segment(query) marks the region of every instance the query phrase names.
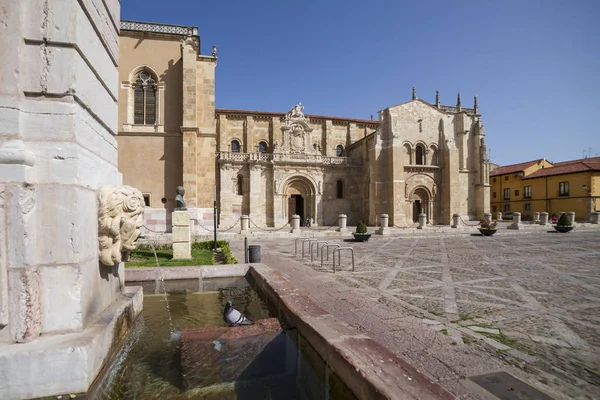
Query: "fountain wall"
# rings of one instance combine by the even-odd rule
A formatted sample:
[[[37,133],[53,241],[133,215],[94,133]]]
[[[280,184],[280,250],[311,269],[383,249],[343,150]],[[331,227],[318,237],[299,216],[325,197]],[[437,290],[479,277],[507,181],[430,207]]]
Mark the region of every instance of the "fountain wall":
[[[0,374],[4,383],[0,389],[0,399],[27,398],[70,392],[85,391],[100,369],[115,340],[112,333],[138,313],[142,303],[136,290],[123,293],[123,263],[109,267],[99,264],[97,188],[104,185],[120,185],[122,180],[117,168],[117,154],[118,32],[120,5],[118,0],[84,0],[80,2],[51,0],[0,0],[0,103]]]

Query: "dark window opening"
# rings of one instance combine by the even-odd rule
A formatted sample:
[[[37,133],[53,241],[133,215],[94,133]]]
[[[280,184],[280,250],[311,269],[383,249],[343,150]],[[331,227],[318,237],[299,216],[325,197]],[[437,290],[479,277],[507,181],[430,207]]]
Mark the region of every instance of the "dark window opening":
[[[236,194],[238,195],[242,195],[243,193],[243,179],[242,175],[238,175],[237,177],[236,188]]]
[[[344,195],[344,191],[343,182],[342,180],[338,180],[336,184],[336,197],[339,199],[343,199]]]
[[[264,153],[267,152],[267,143],[263,141],[261,141],[258,146],[258,150],[260,153]]]
[[[143,194],[144,203],[146,207],[150,207],[150,195],[148,194]]]
[[[234,139],[231,143],[231,152],[235,152],[239,153],[240,151],[240,145],[239,141],[235,140]]]
[[[422,165],[424,164],[423,155],[423,150],[421,146],[417,146],[415,152],[415,161],[416,165]]]
[[[515,190],[514,192],[515,196],[519,196],[519,190]]]
[[[338,145],[336,148],[336,156],[340,157],[343,156],[344,152],[344,149],[342,145]]]
[[[156,123],[156,83],[151,74],[147,70],[142,70],[137,75],[134,84],[134,124],[143,125],[151,125]]]

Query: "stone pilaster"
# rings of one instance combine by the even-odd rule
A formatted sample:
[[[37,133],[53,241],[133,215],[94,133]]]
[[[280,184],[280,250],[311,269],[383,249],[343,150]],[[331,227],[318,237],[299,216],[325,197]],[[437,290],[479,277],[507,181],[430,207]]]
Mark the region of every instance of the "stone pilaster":
[[[264,171],[263,165],[258,164],[251,164],[249,170],[250,168],[249,200],[250,218],[253,223],[259,226],[264,226],[266,222],[265,207],[265,195],[262,183],[263,183],[262,175]]]

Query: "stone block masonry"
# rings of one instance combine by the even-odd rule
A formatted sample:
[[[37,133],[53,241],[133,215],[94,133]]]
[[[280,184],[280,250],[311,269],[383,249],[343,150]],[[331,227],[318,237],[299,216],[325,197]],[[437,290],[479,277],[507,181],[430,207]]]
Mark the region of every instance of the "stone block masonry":
[[[191,243],[190,220],[188,210],[183,211],[174,211],[172,215],[173,248],[173,259],[191,259]]]
[[[68,2],[55,0],[0,0],[0,7],[0,87],[0,247],[0,374],[8,384],[0,385],[0,399],[22,399],[85,391],[99,372],[108,354],[120,339],[115,325],[126,311],[131,320],[139,313],[141,292],[123,293],[123,264],[106,267],[99,264],[97,189],[103,185],[121,185],[122,179],[117,167],[116,134],[117,130],[118,50],[119,0],[85,0]]]

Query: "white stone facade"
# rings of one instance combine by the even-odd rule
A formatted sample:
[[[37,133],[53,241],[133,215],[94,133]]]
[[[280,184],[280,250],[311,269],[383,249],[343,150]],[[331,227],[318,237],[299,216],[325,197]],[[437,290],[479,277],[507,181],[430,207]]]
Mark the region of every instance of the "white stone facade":
[[[98,243],[97,190],[103,184],[121,185],[121,175],[117,169],[117,88],[119,0],[85,0],[78,2],[21,0],[0,0],[0,120],[0,289],[0,376],[11,385],[0,385],[0,399],[27,398],[86,390],[98,373],[109,350],[113,336],[111,321],[130,299],[122,296],[123,272],[122,264],[109,267],[99,265]],[[92,326],[104,337],[100,341],[89,333]],[[58,338],[67,334],[76,335],[61,342]],[[37,372],[39,367],[46,372],[24,373],[26,368]],[[68,371],[76,371],[80,379],[72,378]],[[103,312],[104,323],[96,323]]]

